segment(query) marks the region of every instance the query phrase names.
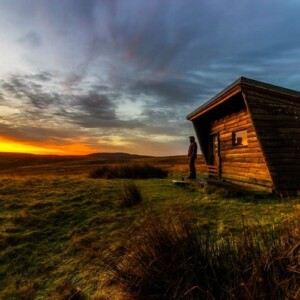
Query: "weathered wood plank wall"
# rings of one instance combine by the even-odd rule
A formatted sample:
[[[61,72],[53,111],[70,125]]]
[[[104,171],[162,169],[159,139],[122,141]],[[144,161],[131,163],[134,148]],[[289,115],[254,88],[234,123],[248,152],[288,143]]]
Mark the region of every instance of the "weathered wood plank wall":
[[[276,188],[282,195],[296,195],[300,189],[300,103],[299,98],[272,93],[267,94],[254,90],[247,90],[244,93],[248,107],[263,152]]]
[[[259,188],[260,186],[263,190],[266,187],[272,190],[272,180],[263,155],[261,152],[260,146],[249,115],[249,114],[245,108],[239,112],[232,114],[211,123],[210,133],[219,132],[220,144],[221,178],[243,186]],[[248,146],[233,146],[232,137],[232,132],[247,129],[248,141]]]

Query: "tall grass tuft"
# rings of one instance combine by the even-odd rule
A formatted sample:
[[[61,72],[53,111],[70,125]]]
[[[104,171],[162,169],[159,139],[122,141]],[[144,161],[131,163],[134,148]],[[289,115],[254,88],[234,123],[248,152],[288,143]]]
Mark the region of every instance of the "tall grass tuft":
[[[123,197],[121,202],[120,207],[125,208],[129,208],[134,206],[142,202],[143,196],[142,198],[142,193],[140,189],[135,183],[131,182],[129,183],[124,184],[124,191]]]
[[[82,293],[82,292],[75,288],[70,282],[66,281],[64,281],[56,287],[54,292],[52,293],[51,298],[51,299],[60,300],[85,300],[86,298]]]
[[[281,228],[266,229],[262,227],[245,227],[242,235],[239,239],[232,236],[220,237],[214,235],[208,230],[199,229],[187,214],[181,214],[176,217],[172,214],[162,218],[152,215],[146,219],[137,237],[125,247],[125,255],[109,260],[109,267],[118,283],[131,299],[300,299],[300,266],[299,257],[300,253],[299,232],[298,224],[290,223]]]
[[[122,165],[120,166],[103,166],[91,172],[90,175],[91,178],[102,178],[111,179],[115,178],[132,179],[138,179],[161,178],[165,178],[168,174],[167,170],[161,169],[161,168],[149,165]]]

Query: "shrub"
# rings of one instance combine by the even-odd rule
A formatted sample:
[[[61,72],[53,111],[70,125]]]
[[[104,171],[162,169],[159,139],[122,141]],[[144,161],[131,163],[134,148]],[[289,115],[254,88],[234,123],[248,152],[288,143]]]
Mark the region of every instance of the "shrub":
[[[103,166],[99,168],[90,172],[90,176],[88,177],[95,178],[103,178],[108,179],[115,178],[115,173],[116,175],[115,168],[111,167]]]
[[[122,201],[120,205],[120,207],[124,207],[129,208],[134,206],[142,202],[142,194],[140,189],[136,184],[131,182],[124,185],[124,193]]]
[[[188,216],[182,215],[176,218],[172,215],[163,219],[151,215],[144,223],[139,234],[132,243],[126,246],[125,254],[108,262],[109,268],[113,271],[114,279],[132,299],[292,299],[299,299],[300,293],[300,267],[298,258],[300,250],[299,233],[292,232],[290,224],[285,228],[268,230],[261,227],[249,228],[245,227],[244,232],[241,238],[235,238],[231,237],[223,238],[213,235],[207,230],[203,231],[194,224]]]
[[[122,166],[103,166],[91,172],[90,175],[91,178],[103,178],[110,179],[114,178],[133,179],[140,179],[159,178],[163,178],[167,177],[168,173],[167,171],[155,166],[147,165],[124,165]]]

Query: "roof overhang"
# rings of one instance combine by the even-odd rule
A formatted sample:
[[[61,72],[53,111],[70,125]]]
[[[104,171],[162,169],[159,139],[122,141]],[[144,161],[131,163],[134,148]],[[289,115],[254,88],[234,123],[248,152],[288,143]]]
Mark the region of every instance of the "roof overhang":
[[[222,94],[219,94],[191,113],[187,116],[187,119],[191,121],[200,116],[224,102],[233,96],[241,91],[241,90],[240,86],[234,86],[229,90],[225,92],[222,91]]]
[[[244,77],[241,77],[235,81],[211,99],[195,110],[187,115],[187,119],[191,121],[211,110],[232,97],[238,93],[242,91],[242,89],[254,89],[270,93],[278,93],[286,95],[284,96],[295,97],[300,98],[300,92],[273,85],[255,80]]]

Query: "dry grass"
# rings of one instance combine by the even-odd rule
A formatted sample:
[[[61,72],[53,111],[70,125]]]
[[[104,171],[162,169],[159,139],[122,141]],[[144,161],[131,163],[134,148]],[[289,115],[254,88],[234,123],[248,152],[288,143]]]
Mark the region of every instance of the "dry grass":
[[[99,276],[103,274],[102,263],[112,252],[119,262],[125,254],[134,253],[134,247],[143,235],[143,228],[146,235],[152,235],[153,240],[161,243],[169,252],[174,264],[173,274],[176,275],[176,260],[184,259],[178,246],[172,259],[172,249],[180,242],[185,248],[184,240],[186,233],[175,216],[184,208],[192,213],[192,230],[202,232],[202,239],[206,239],[207,229],[209,229],[211,245],[209,249],[215,249],[222,237],[233,236],[232,243],[239,237],[243,237],[243,229],[258,224],[265,230],[285,224],[299,212],[298,199],[293,199],[283,202],[274,198],[261,199],[241,197],[237,198],[216,189],[208,194],[195,183],[184,187],[175,186],[171,179],[180,178],[187,173],[186,157],[171,158],[147,158],[133,160],[137,163],[147,163],[169,170],[169,178],[138,180],[138,185],[143,199],[139,204],[126,209],[120,207],[124,192],[124,185],[131,181],[117,179],[109,180],[88,178],[89,172],[109,162],[83,161],[70,161],[24,167],[11,168],[0,176],[0,298],[5,300],[20,299],[55,299],[57,293],[66,294],[77,291],[75,295],[89,299],[124,299],[129,290],[124,288],[113,281],[111,270],[106,272],[111,284],[101,289]],[[164,224],[161,229],[157,224],[157,233],[147,227],[151,222],[145,212],[154,207],[159,220]],[[291,295],[297,295],[295,276],[290,279],[278,277],[284,287],[289,280]],[[297,274],[297,247],[292,251],[294,260],[289,267],[292,273]],[[250,272],[246,287],[255,286]],[[167,237],[172,230],[180,233],[178,238]],[[297,237],[296,227],[291,226],[290,237]],[[267,268],[279,269],[277,264],[271,264],[271,257]],[[169,210],[173,211],[173,220],[166,217]],[[156,257],[161,249],[156,248],[154,253]],[[116,161],[110,164],[116,166],[122,163]],[[162,260],[166,267],[168,271],[167,259]],[[283,243],[278,241],[281,251]],[[291,238],[290,245],[296,245]],[[279,235],[273,231],[274,238]],[[264,240],[260,236],[254,239]],[[122,161],[123,165],[131,162]],[[191,265],[186,270],[193,270]],[[286,237],[282,231],[283,241]],[[198,241],[194,242],[194,250]],[[239,255],[248,252],[238,252]],[[184,288],[185,293],[189,288]]]
[[[113,166],[119,166],[135,164],[142,165],[146,164],[162,168],[176,174],[183,172],[188,175],[188,162],[186,156],[154,157],[134,157],[130,158],[116,156],[115,158],[110,156],[109,159],[104,156],[103,158],[88,156],[60,157],[44,156],[34,156],[8,155],[2,156],[0,152],[0,174],[7,176],[9,174],[13,176],[17,175],[26,176],[50,176],[48,175],[61,176],[87,175],[95,170],[106,165]],[[196,162],[199,172],[206,170],[203,157],[199,156]]]
[[[299,222],[290,222],[277,228],[267,229],[260,226],[254,227],[244,227],[240,237],[212,235],[210,231],[201,229],[197,226],[189,214],[165,214],[163,219],[157,217],[157,212],[147,217],[138,235],[126,245],[125,255],[115,256],[115,252],[108,262],[108,269],[112,271],[114,281],[118,287],[118,294],[121,290],[128,299],[252,299],[300,299],[300,263]]]
[[[120,205],[121,208],[130,208],[136,205],[141,203],[143,199],[142,193],[140,188],[134,182],[124,183],[124,193],[123,198]]]

